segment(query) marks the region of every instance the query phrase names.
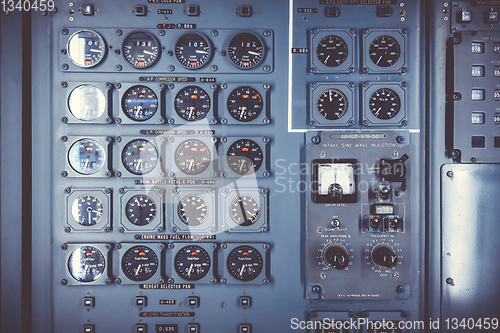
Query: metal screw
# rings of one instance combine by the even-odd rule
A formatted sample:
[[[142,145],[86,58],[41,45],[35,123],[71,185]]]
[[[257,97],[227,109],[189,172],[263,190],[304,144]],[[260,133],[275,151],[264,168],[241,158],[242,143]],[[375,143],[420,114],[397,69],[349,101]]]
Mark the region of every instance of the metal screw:
[[[120,118],[116,118],[116,120],[115,120],[117,124],[121,124],[122,123],[122,119]]]
[[[65,227],[64,230],[67,234],[68,233],[71,231],[71,228],[69,227]]]
[[[348,122],[348,126],[354,126],[355,122],[353,120],[349,120]]]
[[[400,84],[404,87],[407,87],[407,82],[403,81],[405,82],[403,82]]]
[[[271,66],[267,65],[266,64],[263,68],[263,70],[267,72],[271,71]]]
[[[211,30],[211,35],[214,36],[218,36],[218,31],[217,30],[213,30],[212,32]]]
[[[68,83],[66,81],[62,81],[64,82],[61,82],[61,87],[65,88],[68,87]]]
[[[125,233],[123,232],[125,231],[123,227],[121,227],[117,230],[121,233]]]
[[[311,312],[310,316],[312,317],[310,318],[316,318],[318,316],[317,312]]]
[[[447,278],[446,281],[446,283],[453,286],[454,284],[454,280],[451,278]]]
[[[67,244],[62,244],[61,247],[62,250],[67,250],[68,247]]]
[[[169,72],[170,71],[174,71],[175,70],[175,66],[171,65],[169,66],[168,67]]]
[[[369,125],[369,121],[367,120],[363,120],[363,125],[368,126]]]
[[[122,70],[122,66],[120,65],[118,65],[114,68],[118,71],[121,71]]]
[[[401,123],[402,126],[404,127],[408,125],[408,121],[407,120],[403,120]]]
[[[331,221],[331,223],[332,227],[336,228],[340,226],[340,221],[339,219],[335,219]]]
[[[312,143],[317,144],[321,143],[320,142],[320,138],[317,136],[315,136],[311,138]]]
[[[267,30],[263,32],[263,34],[266,38],[267,37],[271,36],[271,32]]]
[[[164,30],[161,30],[158,32],[160,36],[165,36],[165,34],[166,34]]]
[[[63,70],[68,70],[69,69],[69,65],[67,64],[63,64],[62,67]]]
[[[61,120],[62,123],[67,123],[68,122],[68,118],[66,117],[62,117]]]
[[[321,289],[321,287],[317,286],[313,286],[311,290],[312,292],[316,294],[320,293]]]
[[[402,136],[397,136],[396,139],[397,143],[401,143],[400,144],[404,142],[404,137]]]
[[[123,34],[123,31],[119,29],[117,31],[116,29],[116,33],[119,37],[120,36]]]
[[[212,72],[213,71],[217,71],[218,70],[218,66],[214,65],[212,66],[211,67]]]
[[[409,70],[405,67],[404,66],[401,70],[402,75],[403,74],[406,74],[408,71]]]
[[[404,287],[400,285],[401,286],[398,286],[396,290],[398,294],[399,293],[403,293],[405,291]]]
[[[451,171],[449,171],[446,173],[449,178],[452,178],[454,175],[453,171],[449,170]]]
[[[119,171],[118,171],[114,174],[118,177],[121,177],[122,175],[123,174]]]
[[[68,283],[69,282],[65,279],[62,279],[61,281],[61,285],[67,285]]]
[[[328,276],[324,273],[321,273],[320,276],[321,279],[326,279],[327,277]]]

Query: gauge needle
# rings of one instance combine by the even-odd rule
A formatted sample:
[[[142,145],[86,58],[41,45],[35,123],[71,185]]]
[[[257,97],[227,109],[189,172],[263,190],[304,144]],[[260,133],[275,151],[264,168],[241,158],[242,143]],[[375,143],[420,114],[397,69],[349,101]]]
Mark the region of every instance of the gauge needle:
[[[102,50],[94,49],[90,49],[91,52],[97,52],[102,53],[103,51]]]
[[[191,170],[194,162],[194,160],[191,160],[189,165],[188,170],[189,172]]]
[[[89,267],[87,264],[85,267],[84,276],[88,275],[87,274],[87,270],[88,272]]]
[[[188,274],[187,272],[189,278],[190,276],[193,268],[193,264],[192,263],[188,270]]]
[[[333,91],[329,90],[329,97],[331,103],[332,101],[332,92]]]
[[[136,196],[135,199],[135,200],[139,206],[141,205]]]
[[[191,118],[195,108],[194,107],[190,107],[190,112],[189,110],[188,118]]]
[[[256,217],[256,214],[254,214],[249,211],[246,212],[254,218]]]
[[[199,50],[194,51],[197,53],[207,54],[210,52]]]
[[[246,264],[243,264],[239,273],[240,276],[242,276],[245,268]]]
[[[103,215],[103,213],[95,210],[90,211],[92,212],[100,215]]]
[[[324,62],[326,64],[328,60],[330,57],[330,55],[328,55]]]
[[[249,54],[254,55],[260,56],[260,54],[256,52],[250,51],[248,51]]]
[[[148,51],[144,50],[143,53],[151,55],[155,55],[155,53]]]
[[[241,172],[245,163],[245,160],[242,160],[242,162],[240,166],[240,170]]]
[[[380,61],[382,58],[382,57],[381,55],[376,63],[378,65]]]
[[[88,214],[88,223],[90,224],[92,219],[91,215],[91,211],[89,211]]]
[[[135,276],[138,276],[139,272],[140,272],[141,266],[143,264],[139,264],[139,265],[134,273]]]
[[[140,166],[142,162],[142,160],[139,160],[138,164],[137,162],[136,170],[139,171]]]
[[[138,106],[134,113],[134,115],[137,119],[138,115],[138,114],[142,108],[142,106]]]
[[[85,171],[87,168],[90,161],[89,160],[88,158],[85,162],[85,164],[83,170]]]
[[[375,112],[375,116],[378,116],[382,108],[383,107],[379,107],[379,109]]]
[[[242,109],[240,114],[240,118],[241,120],[246,110],[246,107],[242,107]]]
[[[207,206],[208,205],[204,204],[195,208],[197,209],[197,210]]]

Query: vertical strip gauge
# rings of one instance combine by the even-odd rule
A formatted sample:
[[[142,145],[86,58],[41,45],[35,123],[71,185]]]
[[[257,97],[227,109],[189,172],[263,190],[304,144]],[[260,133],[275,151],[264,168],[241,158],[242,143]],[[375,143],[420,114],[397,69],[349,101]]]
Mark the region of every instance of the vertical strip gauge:
[[[201,68],[205,66],[213,55],[213,49],[209,40],[201,34],[197,33],[190,33],[182,36],[177,42],[175,48],[175,54],[179,62],[184,68],[193,70]]]
[[[155,36],[147,32],[139,31],[134,31],[125,38],[122,48],[123,55],[128,63],[134,68],[139,69],[144,69],[153,66],[159,58],[161,49],[158,41]]]
[[[84,175],[90,175],[97,172],[105,165],[106,159],[106,154],[102,145],[95,140],[86,138],[76,141],[70,148],[68,155],[68,160],[71,167],[77,172]]]
[[[87,30],[82,30],[74,33],[69,39],[67,47],[69,56],[73,63],[79,67],[88,68],[96,66],[102,62],[106,55],[106,43],[102,36],[95,31]]]
[[[98,88],[89,84],[84,84],[73,89],[70,94],[68,100],[68,107],[72,115],[76,118],[83,121],[92,121],[102,116],[106,109],[106,100],[102,91]]]

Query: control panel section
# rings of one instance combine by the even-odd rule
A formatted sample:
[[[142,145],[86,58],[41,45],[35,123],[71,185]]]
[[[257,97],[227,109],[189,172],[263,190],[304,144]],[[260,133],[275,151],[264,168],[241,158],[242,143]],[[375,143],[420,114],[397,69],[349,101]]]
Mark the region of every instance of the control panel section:
[[[307,226],[306,265],[306,294],[308,299],[341,300],[379,300],[402,299],[409,297],[410,282],[411,222],[411,169],[410,134],[406,132],[387,132],[322,132],[320,136],[310,136],[311,143],[307,148],[307,162],[311,170],[306,201]]]

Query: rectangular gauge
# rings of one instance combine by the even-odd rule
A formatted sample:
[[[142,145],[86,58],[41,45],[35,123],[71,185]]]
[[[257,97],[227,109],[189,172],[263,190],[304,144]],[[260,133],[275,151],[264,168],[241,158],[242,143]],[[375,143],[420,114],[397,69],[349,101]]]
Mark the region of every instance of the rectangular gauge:
[[[357,160],[346,160],[324,159],[322,160],[313,160],[313,178],[312,189],[313,201],[317,203],[350,203],[357,202],[357,175],[356,171],[357,165]]]

